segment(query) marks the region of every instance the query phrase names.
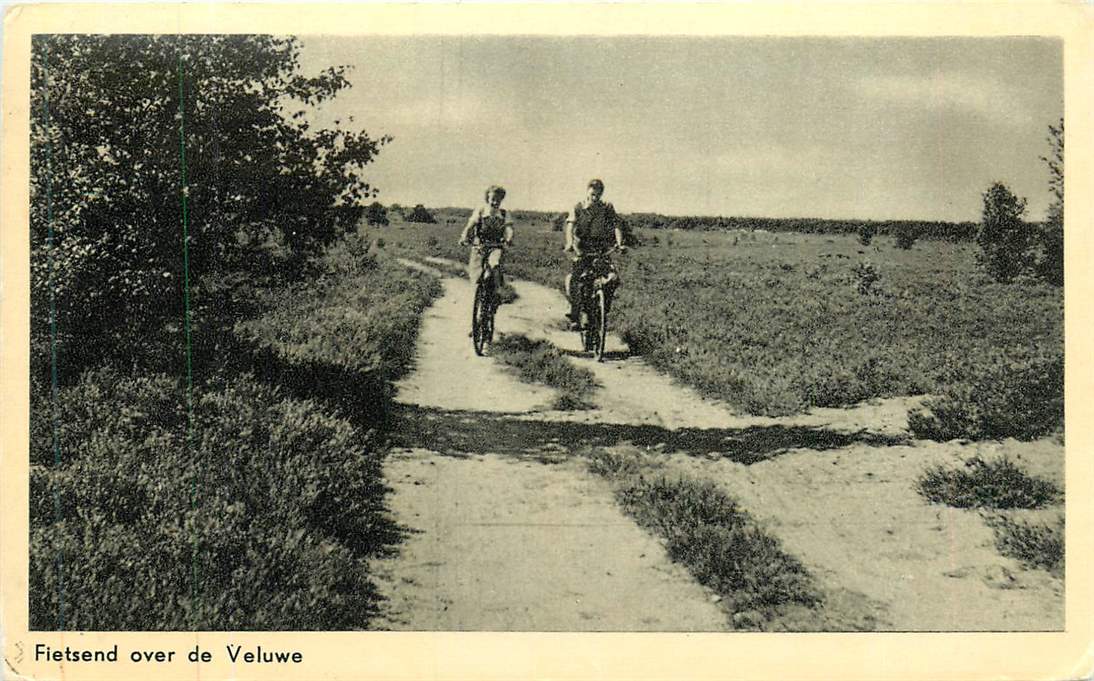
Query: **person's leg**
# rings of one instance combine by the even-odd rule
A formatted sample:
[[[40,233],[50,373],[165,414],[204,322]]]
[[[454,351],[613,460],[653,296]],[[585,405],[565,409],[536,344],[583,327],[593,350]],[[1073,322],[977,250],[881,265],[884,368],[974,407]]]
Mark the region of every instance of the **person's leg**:
[[[617,273],[613,267],[606,276],[604,286],[606,311],[610,311],[614,296],[620,284],[620,279]]]
[[[480,249],[473,247],[470,252],[468,267],[468,274],[470,282],[473,286],[476,285],[481,272],[482,264],[482,253]]]
[[[582,279],[581,275],[584,265],[583,260],[579,259],[573,262],[570,277],[570,298],[571,308],[569,316],[570,320],[575,324],[579,323],[580,319],[580,305],[583,293],[582,288]]]
[[[494,283],[496,288],[500,288],[503,283],[503,278],[501,265],[502,255],[502,251],[499,249],[493,249],[488,256],[488,262],[494,278]]]

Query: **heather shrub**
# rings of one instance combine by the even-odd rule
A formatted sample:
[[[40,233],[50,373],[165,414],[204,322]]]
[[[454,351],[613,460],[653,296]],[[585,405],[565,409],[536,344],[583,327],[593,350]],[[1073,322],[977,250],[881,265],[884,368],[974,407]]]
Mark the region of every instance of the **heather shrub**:
[[[1058,577],[1063,577],[1065,562],[1065,544],[1064,540],[1065,522],[1064,516],[1061,512],[1052,523],[1044,523],[1030,522],[1000,514],[989,516],[987,522],[994,530],[996,546],[1000,553],[1015,558],[1027,566],[1046,570]]]
[[[814,606],[822,599],[811,576],[798,560],[784,551],[779,540],[766,532],[732,499],[711,482],[672,478],[656,474],[648,475],[612,461],[593,468],[614,479],[619,504],[640,523],[663,538],[670,558],[686,566],[698,581],[726,598],[725,607],[732,613],[753,614],[760,620],[774,617],[780,607],[792,605]],[[752,621],[750,626],[759,626],[762,622]]]
[[[925,472],[916,483],[920,493],[931,501],[959,508],[987,508],[1000,509],[1023,508],[1038,508],[1059,498],[1060,492],[1052,483],[1028,475],[1006,457],[989,461],[974,456],[966,461],[964,469],[951,469],[941,466],[934,467]]]
[[[865,247],[871,244],[874,237],[877,233],[877,225],[872,222],[862,222],[857,229],[858,242]]]
[[[882,276],[876,266],[869,262],[864,261],[856,265],[852,270],[852,278],[856,292],[862,295],[873,295],[881,293],[878,286]]]
[[[57,406],[65,431],[59,465],[53,462],[53,441],[37,437],[32,442],[30,607],[31,627],[93,630],[196,629],[309,629],[361,627],[372,610],[374,596],[363,559],[381,549],[387,540],[386,521],[381,517],[378,444],[346,421],[327,415],[314,402],[293,400],[245,375],[200,390],[194,403],[192,430],[188,428],[184,384],[169,377],[130,378],[107,369],[86,374],[77,385],[61,391]]]
[[[951,367],[940,395],[928,399],[923,407],[909,412],[909,427],[916,436],[924,439],[945,440],[957,438],[978,439],[1004,438],[1033,439],[1062,428],[1064,412],[1063,390],[1064,368],[1063,349],[1059,347],[1047,350],[1018,348],[992,352],[983,361]]]
[[[293,390],[296,396],[322,398],[371,427],[383,419],[391,391],[390,382],[402,374],[412,359],[420,314],[440,289],[435,279],[382,258],[349,277],[335,275],[315,282],[297,284],[269,294],[265,314],[235,323],[235,332],[251,362],[248,367],[266,380]]]
[[[896,230],[895,237],[895,241],[897,248],[904,250],[908,250],[912,248],[918,237],[917,231],[912,226],[902,226]]]

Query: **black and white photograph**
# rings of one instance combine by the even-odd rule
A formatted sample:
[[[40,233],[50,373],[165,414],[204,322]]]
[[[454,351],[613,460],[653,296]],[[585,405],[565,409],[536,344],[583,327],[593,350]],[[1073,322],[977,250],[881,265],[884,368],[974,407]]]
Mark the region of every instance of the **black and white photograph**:
[[[1067,627],[1064,400],[1065,40],[1053,35],[610,35],[574,24],[566,34],[237,32],[38,32],[29,39],[29,225],[4,224],[4,233],[29,230],[26,618],[29,632],[1063,633]],[[231,650],[276,663],[274,646]]]

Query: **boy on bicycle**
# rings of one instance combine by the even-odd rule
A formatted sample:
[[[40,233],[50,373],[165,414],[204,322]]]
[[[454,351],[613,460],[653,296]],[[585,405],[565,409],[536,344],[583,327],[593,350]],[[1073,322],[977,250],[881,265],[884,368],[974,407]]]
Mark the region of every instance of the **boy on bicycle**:
[[[500,287],[503,282],[501,270],[502,250],[511,246],[513,237],[513,222],[508,212],[500,207],[507,192],[501,186],[491,185],[485,192],[485,204],[473,210],[458,240],[461,246],[472,245],[468,266],[468,273],[472,286],[476,284],[481,274],[485,257],[494,278],[495,286]]]
[[[582,276],[591,264],[590,254],[606,252],[612,248],[624,249],[621,222],[612,204],[601,200],[604,189],[603,181],[594,178],[588,183],[586,200],[575,205],[567,217],[564,234],[565,238],[564,251],[573,253],[575,257],[566,287],[570,300],[571,308],[567,316],[571,330],[578,330],[580,326],[580,308],[584,293]]]

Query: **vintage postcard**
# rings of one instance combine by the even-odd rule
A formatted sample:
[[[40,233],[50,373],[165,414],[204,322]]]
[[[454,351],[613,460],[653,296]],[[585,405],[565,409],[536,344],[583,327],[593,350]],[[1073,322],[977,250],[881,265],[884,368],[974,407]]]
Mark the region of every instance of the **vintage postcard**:
[[[9,8],[4,22],[2,240],[3,678],[318,679],[1080,679],[1092,674],[1090,409],[1091,104],[1094,13],[1081,3],[644,4],[28,5]]]

